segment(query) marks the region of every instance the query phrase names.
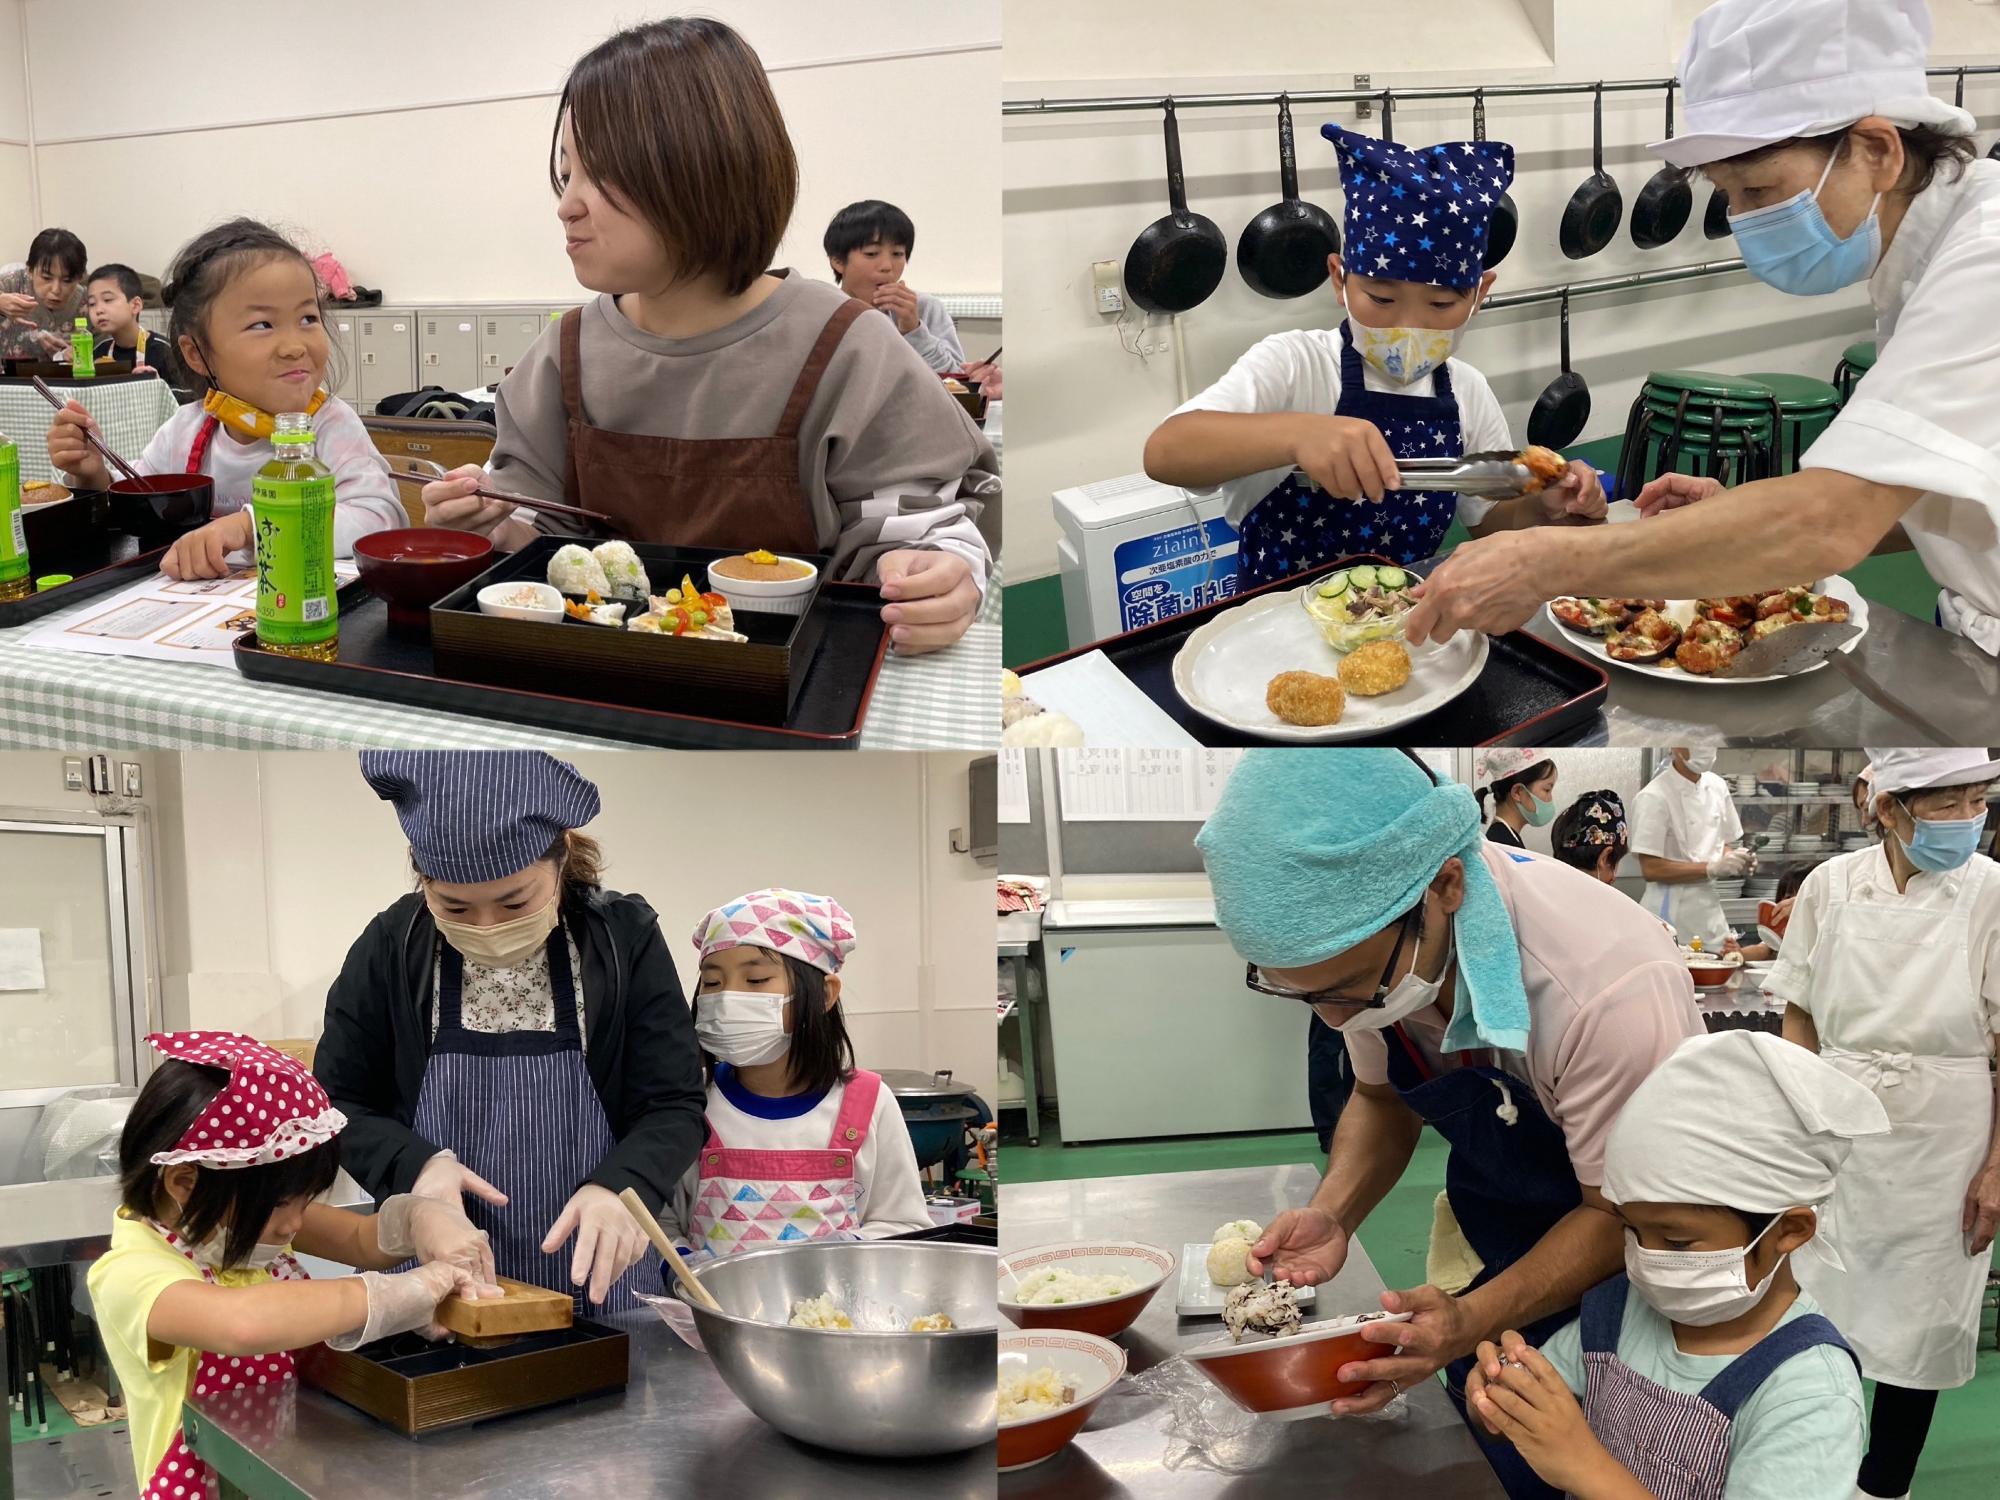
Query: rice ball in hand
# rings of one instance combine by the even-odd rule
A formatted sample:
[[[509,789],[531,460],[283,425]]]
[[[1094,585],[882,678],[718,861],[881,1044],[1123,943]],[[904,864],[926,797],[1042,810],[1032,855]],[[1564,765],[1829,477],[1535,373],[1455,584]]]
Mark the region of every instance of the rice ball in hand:
[[[1249,1268],[1250,1241],[1236,1238],[1218,1240],[1211,1245],[1206,1260],[1206,1270],[1211,1282],[1218,1287],[1235,1287],[1261,1279]]]
[[[1215,1232],[1213,1237],[1216,1242],[1238,1238],[1253,1244],[1263,1235],[1262,1226],[1254,1221],[1244,1220],[1235,1220],[1222,1225]]]

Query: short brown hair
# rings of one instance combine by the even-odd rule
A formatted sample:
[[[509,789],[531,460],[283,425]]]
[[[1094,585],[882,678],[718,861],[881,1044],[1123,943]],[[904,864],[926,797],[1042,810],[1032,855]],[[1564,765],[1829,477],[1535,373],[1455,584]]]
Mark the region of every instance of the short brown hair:
[[[596,888],[601,885],[604,860],[601,846],[593,837],[576,830],[558,836],[541,857],[541,861],[553,863],[558,867],[559,878],[566,891],[582,888]],[[428,878],[418,869],[412,851],[411,868],[417,888],[421,889],[428,884]]]
[[[1974,138],[1929,126],[1897,127],[1905,155],[1904,171],[1894,191],[1911,197],[1929,187],[1941,169],[1949,167],[1948,181],[1955,181],[1977,154]],[[1851,126],[1825,134],[1791,138],[1726,159],[1732,167],[1751,167],[1780,152],[1799,147],[1810,148],[1825,157],[1831,157],[1850,132]]]
[[[563,118],[570,118],[576,154],[585,172],[653,228],[673,261],[676,282],[715,273],[731,296],[742,294],[771,266],[794,209],[799,184],[795,151],[759,57],[737,32],[717,20],[677,16],[620,31],[580,58],[565,83],[552,136],[549,177],[558,197],[565,187],[558,163]]]

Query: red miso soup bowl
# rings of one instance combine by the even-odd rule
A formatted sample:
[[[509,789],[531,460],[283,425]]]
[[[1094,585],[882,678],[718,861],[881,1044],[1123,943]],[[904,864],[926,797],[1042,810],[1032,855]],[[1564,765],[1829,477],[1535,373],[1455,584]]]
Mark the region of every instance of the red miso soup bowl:
[[[156,474],[115,480],[109,488],[111,525],[138,539],[146,549],[168,545],[182,535],[208,523],[213,517],[214,485],[206,475]]]
[[[402,528],[366,534],[355,541],[354,551],[361,583],[387,603],[391,625],[399,630],[427,634],[429,629],[428,607],[490,566],[493,544],[489,538],[470,532],[441,528]]]

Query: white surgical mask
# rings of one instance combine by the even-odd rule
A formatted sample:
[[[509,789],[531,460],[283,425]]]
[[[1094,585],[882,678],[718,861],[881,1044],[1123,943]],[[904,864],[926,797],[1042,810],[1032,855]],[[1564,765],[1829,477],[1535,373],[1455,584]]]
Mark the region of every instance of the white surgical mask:
[[[509,921],[485,926],[473,925],[450,920],[431,912],[437,928],[451,946],[465,958],[486,968],[510,968],[523,963],[542,950],[558,919],[558,898],[552,895],[548,904],[539,910]]]
[[[1688,769],[1697,774],[1706,773],[1714,767],[1717,759],[1717,752],[1713,747],[1692,748],[1686,752],[1685,761]]]
[[[213,1271],[223,1269],[223,1256],[227,1235],[226,1231],[218,1231],[202,1241],[190,1247],[196,1262]],[[260,1242],[253,1246],[247,1258],[228,1269],[268,1270],[286,1249],[284,1244],[267,1244]]]
[[[1336,1028],[1343,1032],[1373,1031],[1385,1029],[1437,1002],[1444,977],[1451,969],[1453,945],[1448,935],[1447,950],[1437,978],[1428,980],[1420,978],[1413,962],[1412,971],[1393,987],[1380,1006],[1361,1009]]]
[[[773,1062],[788,1054],[791,1039],[783,1027],[786,996],[778,994],[720,991],[698,995],[695,1007],[695,1029],[700,1046],[711,1055],[734,1066],[756,1066]]]
[[[1767,1295],[1782,1256],[1754,1289],[1747,1284],[1747,1254],[1778,1221],[1776,1217],[1745,1247],[1713,1251],[1654,1250],[1641,1247],[1636,1234],[1627,1228],[1625,1242],[1625,1264],[1631,1284],[1649,1304],[1670,1321],[1700,1327],[1711,1326],[1748,1313]]]

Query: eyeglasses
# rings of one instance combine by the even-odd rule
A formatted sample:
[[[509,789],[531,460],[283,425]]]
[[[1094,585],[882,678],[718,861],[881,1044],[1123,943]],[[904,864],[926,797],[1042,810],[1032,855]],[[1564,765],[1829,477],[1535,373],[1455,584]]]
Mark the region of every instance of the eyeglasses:
[[[1396,941],[1371,998],[1363,998],[1327,990],[1308,992],[1274,986],[1264,982],[1256,964],[1246,964],[1245,986],[1252,992],[1314,1005],[1322,1003],[1377,1008],[1383,1006],[1391,989],[1391,978],[1414,928],[1417,948],[1421,946],[1424,930],[1424,903],[1421,899],[1401,921]]]

